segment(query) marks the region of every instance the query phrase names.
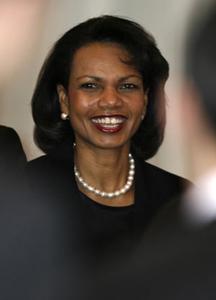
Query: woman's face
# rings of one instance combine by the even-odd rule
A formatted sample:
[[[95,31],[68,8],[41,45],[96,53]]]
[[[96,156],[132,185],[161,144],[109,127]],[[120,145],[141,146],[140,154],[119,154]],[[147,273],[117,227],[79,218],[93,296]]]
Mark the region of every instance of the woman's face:
[[[108,149],[119,147],[130,144],[130,140],[138,128],[144,116],[147,103],[147,95],[144,89],[141,75],[130,65],[123,62],[128,61],[129,57],[127,51],[115,44],[98,42],[90,44],[79,49],[75,54],[72,64],[69,81],[68,90],[65,90],[63,86],[59,85],[58,90],[59,98],[62,112],[67,113],[69,117],[74,132],[77,145],[85,144],[87,146],[91,146]]]

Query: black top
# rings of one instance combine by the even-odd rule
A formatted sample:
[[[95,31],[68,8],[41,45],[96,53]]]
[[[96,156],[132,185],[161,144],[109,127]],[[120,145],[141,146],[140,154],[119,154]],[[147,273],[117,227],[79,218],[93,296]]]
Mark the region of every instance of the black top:
[[[12,281],[2,280],[3,289],[13,296],[19,295],[24,299],[50,300],[59,299],[63,300],[70,299],[109,299],[107,291],[104,291],[104,283],[113,294],[118,287],[117,283],[121,278],[113,283],[113,273],[120,268],[124,273],[124,266],[136,249],[139,243],[152,219],[162,207],[178,194],[183,193],[183,188],[187,181],[177,176],[162,170],[143,161],[135,156],[135,204],[127,207],[111,207],[99,204],[93,201],[80,192],[77,187],[74,176],[72,159],[61,159],[57,156],[47,155],[36,159],[28,163],[27,170],[28,181],[31,192],[31,196],[18,207],[13,219],[13,225],[10,229],[10,233],[4,243],[5,255],[3,265],[4,273],[13,274],[12,289],[7,285]],[[128,299],[126,294],[123,299]]]
[[[120,255],[122,255],[122,249],[124,253],[134,247],[134,246],[160,208],[177,195],[182,193],[184,186],[187,182],[181,178],[149,164],[135,156],[135,204],[128,207],[112,207],[99,204],[84,196],[78,189],[74,176],[73,165],[73,161],[65,160],[60,160],[55,157],[46,155],[29,162],[27,170],[30,186],[34,196],[44,206],[49,213],[49,217],[54,218],[56,230],[64,232],[65,241],[67,242],[67,235],[69,235],[71,243],[71,247],[88,256],[92,252],[97,261],[107,252],[109,255],[117,254],[116,249],[120,249]]]
[[[118,290],[120,292],[119,296],[126,295],[126,299],[142,299],[153,300],[157,299],[178,300],[201,300],[205,299],[212,300],[216,299],[216,292],[215,281],[216,271],[215,267],[216,261],[216,224],[215,220],[208,223],[194,223],[185,212],[182,201],[190,201],[190,198],[174,199],[167,204],[158,214],[154,219],[146,232],[144,237],[133,257],[126,264],[122,264],[109,281],[116,282],[121,278],[120,283],[122,286],[118,288],[117,294],[112,291],[106,299],[112,299],[112,295],[117,298]],[[103,284],[103,290],[107,290],[109,286],[107,282]],[[207,201],[204,194],[203,202]],[[136,294],[139,297],[134,297],[134,289]]]

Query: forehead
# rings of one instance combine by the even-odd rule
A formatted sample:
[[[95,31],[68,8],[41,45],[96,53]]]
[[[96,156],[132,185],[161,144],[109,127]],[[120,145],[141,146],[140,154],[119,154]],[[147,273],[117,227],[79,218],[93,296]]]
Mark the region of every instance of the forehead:
[[[135,68],[131,63],[131,57],[127,50],[121,46],[115,43],[99,42],[95,42],[84,46],[78,49],[74,55],[71,68],[71,72],[72,74],[76,73],[91,72],[113,72],[118,69],[118,71],[123,73],[128,72],[134,72],[138,73]]]

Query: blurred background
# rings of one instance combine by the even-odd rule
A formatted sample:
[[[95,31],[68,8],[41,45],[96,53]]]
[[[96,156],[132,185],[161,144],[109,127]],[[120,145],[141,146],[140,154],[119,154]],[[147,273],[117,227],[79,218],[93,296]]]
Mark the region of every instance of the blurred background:
[[[21,139],[25,151],[29,160],[42,154],[33,141],[33,124],[30,103],[39,70],[48,52],[54,43],[64,32],[85,19],[103,14],[112,14],[130,18],[138,22],[155,37],[159,48],[170,64],[170,77],[166,85],[167,101],[167,123],[164,142],[158,153],[150,162],[167,170],[193,180],[184,142],[184,134],[181,129],[181,121],[179,117],[180,101],[180,94],[182,79],[182,61],[184,45],[185,31],[187,27],[191,12],[198,0],[124,0],[40,0],[0,0],[0,124],[6,125],[15,128]]]

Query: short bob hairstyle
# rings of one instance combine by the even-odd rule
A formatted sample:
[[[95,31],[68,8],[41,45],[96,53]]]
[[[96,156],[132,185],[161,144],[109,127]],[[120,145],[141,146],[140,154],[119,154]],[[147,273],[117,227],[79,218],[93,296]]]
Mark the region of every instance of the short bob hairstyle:
[[[89,19],[84,22],[79,24],[68,31],[57,41],[49,54],[42,67],[32,99],[32,108],[33,118],[35,122],[35,130],[34,135],[36,144],[47,154],[51,153],[60,147],[69,140],[72,142],[66,145],[71,145],[74,141],[74,134],[69,121],[63,121],[60,116],[61,114],[59,99],[57,92],[57,85],[62,84],[67,91],[70,72],[74,55],[79,48],[94,42],[109,43],[117,43],[129,53],[130,61],[124,62],[132,65],[142,75],[144,88],[148,91],[148,103],[145,117],[138,130],[133,137],[131,143],[132,151],[141,154],[144,159],[152,157],[157,151],[163,141],[165,122],[165,106],[164,85],[168,77],[169,71],[169,67],[167,62],[161,54],[156,45],[154,38],[148,33],[138,24],[130,20],[114,16],[106,15]]]

